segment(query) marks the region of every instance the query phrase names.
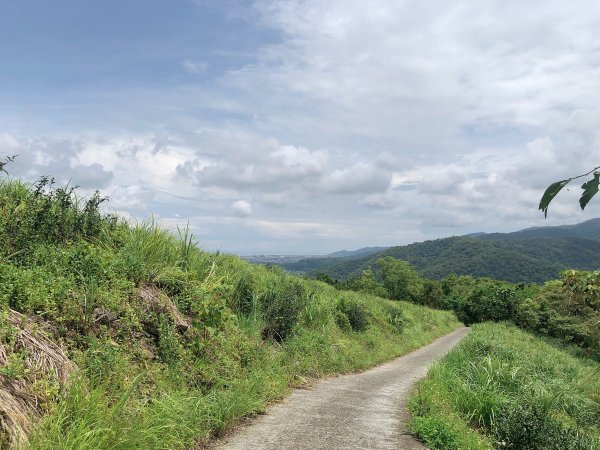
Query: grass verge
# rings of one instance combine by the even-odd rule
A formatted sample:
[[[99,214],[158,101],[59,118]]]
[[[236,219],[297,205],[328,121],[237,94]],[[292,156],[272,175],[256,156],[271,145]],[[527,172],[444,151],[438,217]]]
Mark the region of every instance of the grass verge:
[[[428,378],[420,383],[411,400],[411,410],[413,417],[412,429],[431,449],[520,449],[590,450],[600,448],[600,366],[597,362],[575,357],[511,325],[485,323],[474,326],[471,332],[456,349],[430,370]]]

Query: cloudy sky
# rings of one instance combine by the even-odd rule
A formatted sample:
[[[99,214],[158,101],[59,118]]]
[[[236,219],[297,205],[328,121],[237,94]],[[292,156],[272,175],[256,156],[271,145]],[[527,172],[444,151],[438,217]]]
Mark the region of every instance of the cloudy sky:
[[[31,180],[45,174],[80,186],[85,194],[97,188],[110,197],[109,209],[135,221],[152,216],[167,227],[188,223],[204,248],[240,253],[322,253],[371,245],[392,245],[479,231],[510,231],[526,227],[579,222],[600,215],[600,199],[581,212],[577,208],[578,183],[552,203],[547,221],[536,207],[544,188],[551,182],[585,172],[600,163],[600,9],[595,1],[537,1],[269,0],[0,0],[0,155],[19,154],[15,163],[7,167],[12,175]]]

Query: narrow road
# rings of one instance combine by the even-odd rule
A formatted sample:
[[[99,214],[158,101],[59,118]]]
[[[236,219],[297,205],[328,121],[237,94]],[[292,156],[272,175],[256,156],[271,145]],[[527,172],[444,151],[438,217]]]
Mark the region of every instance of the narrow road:
[[[224,439],[217,448],[225,450],[287,450],[382,449],[409,450],[426,448],[407,432],[406,425],[408,417],[407,402],[414,384],[426,375],[429,366],[446,353],[468,333],[468,328],[461,328],[411,353],[362,373],[346,375],[319,382],[308,390],[296,389],[285,401],[270,408],[266,415],[259,417]]]

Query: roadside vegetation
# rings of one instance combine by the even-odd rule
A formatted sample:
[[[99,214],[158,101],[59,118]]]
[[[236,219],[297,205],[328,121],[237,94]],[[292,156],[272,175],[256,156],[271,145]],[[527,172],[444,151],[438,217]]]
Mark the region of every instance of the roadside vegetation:
[[[467,325],[488,321],[510,321],[523,329],[555,340],[555,344],[568,346],[579,355],[600,360],[600,271],[588,272],[571,270],[563,271],[558,279],[540,285],[519,283],[515,284],[486,278],[451,275],[438,281],[421,277],[409,263],[389,256],[378,260],[374,269],[364,270],[360,276],[344,281],[335,280],[325,274],[318,274],[317,278],[343,290],[351,289],[393,299],[403,299],[434,308],[454,311],[460,320]]]
[[[579,358],[509,324],[484,323],[474,326],[470,334],[448,355],[430,370],[428,378],[420,383],[411,400],[412,430],[432,449],[455,450],[459,449],[582,450],[600,449],[600,364],[589,359]]]
[[[252,266],[231,255],[204,253],[186,228],[172,234],[150,221],[133,226],[102,212],[103,197],[98,193],[87,199],[79,198],[74,187],[57,187],[46,177],[31,185],[6,178],[0,181],[0,447],[47,449],[115,449],[190,448],[212,438],[244,416],[263,411],[267,403],[285,395],[291,387],[326,374],[360,370],[415,349],[460,326],[453,312],[435,310],[409,302],[386,300],[364,292],[340,291],[322,282],[286,275],[282,270]]]
[[[408,262],[389,257],[378,259],[375,269],[364,270],[360,276],[341,282],[322,274],[318,277],[340,289],[352,289],[394,299],[403,298],[418,304],[454,311],[462,322],[474,327],[466,339],[438,365],[429,372],[429,378],[420,384],[411,401],[411,411],[414,418],[412,429],[429,448],[444,450],[474,449],[549,450],[600,450],[600,271],[588,272],[569,270],[562,272],[559,279],[536,285],[515,284],[484,278],[451,275],[439,281],[422,278]]]

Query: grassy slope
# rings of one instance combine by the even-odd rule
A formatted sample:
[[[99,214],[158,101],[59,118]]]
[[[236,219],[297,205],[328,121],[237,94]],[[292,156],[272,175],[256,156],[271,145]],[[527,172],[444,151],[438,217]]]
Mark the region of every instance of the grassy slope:
[[[527,333],[509,325],[485,323],[474,326],[469,336],[452,352],[430,371],[428,379],[421,382],[411,401],[411,408],[414,416],[413,429],[431,449],[481,449],[500,448],[525,450],[530,449],[600,449],[600,364],[589,360],[576,358]]]
[[[33,373],[22,350],[14,346],[16,329],[0,320],[0,346],[8,350],[10,363],[0,372],[0,378],[22,381],[36,397],[43,417],[30,436],[30,449],[117,449],[188,448],[227,428],[243,416],[263,411],[267,403],[285,395],[293,385],[327,374],[360,370],[410,351],[460,326],[453,314],[335,289],[325,284],[250,265],[233,256],[201,252],[185,232],[178,238],[150,223],[132,227],[99,217],[92,206],[86,211],[62,194],[34,194],[33,189],[18,182],[0,182],[0,282],[0,310],[12,309],[44,321],[56,341],[61,343],[79,370],[68,387],[58,385],[49,373]],[[139,296],[142,289],[161,294],[165,305],[175,305],[178,311],[149,307]],[[290,331],[282,341],[272,330],[282,333]],[[293,318],[287,326],[280,316]],[[8,437],[0,433],[0,443]]]

